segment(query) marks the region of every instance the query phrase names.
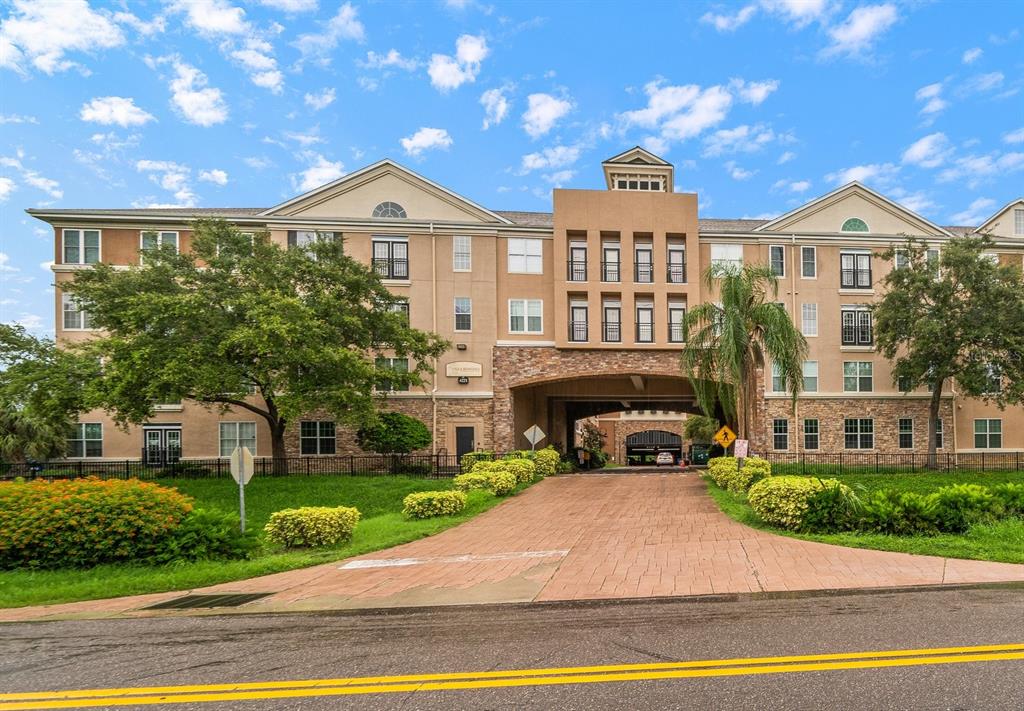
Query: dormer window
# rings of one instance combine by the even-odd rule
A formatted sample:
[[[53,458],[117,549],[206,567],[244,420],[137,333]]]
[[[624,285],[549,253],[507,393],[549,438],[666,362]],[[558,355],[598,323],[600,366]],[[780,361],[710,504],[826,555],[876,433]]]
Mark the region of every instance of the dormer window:
[[[663,191],[663,178],[656,176],[640,174],[622,174],[613,176],[613,184],[615,190],[626,191],[652,191],[659,192]]]
[[[862,219],[854,217],[846,220],[841,227],[841,232],[869,232],[868,225]]]
[[[385,201],[375,207],[372,214],[372,218],[407,218],[407,213],[401,205],[395,202]]]

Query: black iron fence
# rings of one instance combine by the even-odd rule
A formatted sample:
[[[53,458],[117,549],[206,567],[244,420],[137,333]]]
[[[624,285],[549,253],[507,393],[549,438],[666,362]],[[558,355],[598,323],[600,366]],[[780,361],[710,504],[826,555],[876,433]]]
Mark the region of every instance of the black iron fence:
[[[280,458],[256,458],[254,462],[255,476],[297,476],[330,475],[393,476],[398,475],[439,478],[451,477],[460,473],[458,457],[453,454],[394,454],[390,455],[358,455],[312,456]],[[46,462],[0,463],[0,480],[9,480],[20,477],[27,479],[68,479],[94,476],[103,479],[211,478],[230,477],[230,464],[228,458],[179,460],[160,466],[153,466],[139,460],[73,460]]]
[[[790,473],[828,475],[836,475],[846,473],[865,473],[949,471],[974,472],[997,471],[1024,471],[1024,452],[937,453],[933,463],[925,453],[867,453],[847,452],[833,453],[807,452],[801,453],[769,452],[760,455],[772,463],[773,472],[781,474]]]

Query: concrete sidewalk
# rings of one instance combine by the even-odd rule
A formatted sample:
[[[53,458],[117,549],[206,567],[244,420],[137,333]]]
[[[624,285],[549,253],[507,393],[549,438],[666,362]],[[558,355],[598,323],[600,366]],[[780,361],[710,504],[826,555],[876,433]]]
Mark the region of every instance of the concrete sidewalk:
[[[239,608],[216,609],[214,613],[292,611],[699,595],[711,594],[869,588],[1024,581],[1024,566],[847,548],[797,540],[742,526],[721,513],[696,474],[657,473],[559,477],[546,480],[474,519],[435,536],[344,561],[214,586],[193,592],[265,592],[274,594]],[[39,607],[0,610],[0,621],[167,614],[139,609],[185,593],[166,593]]]

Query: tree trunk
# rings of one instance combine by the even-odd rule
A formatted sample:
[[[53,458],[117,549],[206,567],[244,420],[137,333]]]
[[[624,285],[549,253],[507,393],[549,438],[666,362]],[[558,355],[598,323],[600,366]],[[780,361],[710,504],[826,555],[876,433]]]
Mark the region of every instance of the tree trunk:
[[[933,388],[929,405],[928,440],[928,449],[926,467],[929,469],[937,469],[937,435],[936,428],[939,415],[944,378],[940,378],[938,381],[933,383]]]
[[[272,443],[272,472],[276,475],[283,475],[288,474],[288,467],[287,454],[285,446],[285,436],[286,424],[284,420],[279,419],[275,422],[270,422],[271,437]]]

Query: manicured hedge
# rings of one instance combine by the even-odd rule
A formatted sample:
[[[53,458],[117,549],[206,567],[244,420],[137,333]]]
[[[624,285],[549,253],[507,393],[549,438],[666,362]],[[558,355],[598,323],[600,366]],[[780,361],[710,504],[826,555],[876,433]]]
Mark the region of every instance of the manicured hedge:
[[[350,540],[354,529],[361,516],[360,512],[354,507],[302,507],[291,509],[286,509],[272,513],[264,529],[270,541],[290,548],[328,546]]]
[[[431,491],[417,492],[407,495],[403,501],[404,506],[403,513],[406,517],[419,519],[456,514],[464,509],[467,501],[466,493],[455,490],[443,490],[441,491]]]
[[[193,509],[193,500],[173,489],[134,480],[86,479],[0,483],[0,569],[24,566],[41,568],[86,567],[109,562],[138,561],[166,558],[175,532]]]
[[[489,488],[489,478],[487,473],[481,472],[474,473],[470,472],[456,476],[453,480],[454,487],[458,490],[462,491],[466,491]]]
[[[553,447],[549,446],[535,452],[533,459],[535,464],[537,477],[546,477],[555,475],[558,471],[561,458],[558,452]]]
[[[837,486],[845,495],[850,489],[836,480],[824,480],[793,476],[780,476],[763,479],[752,486],[748,495],[750,506],[759,517],[767,523],[791,530],[800,530],[804,524],[804,519],[809,507],[809,500],[821,491]]]
[[[771,463],[764,459],[757,457],[749,457],[744,459],[742,468],[739,467],[739,460],[733,457],[716,457],[708,461],[708,473],[718,486],[726,489],[733,493],[741,493],[747,491],[753,484],[762,479],[771,476]]]

